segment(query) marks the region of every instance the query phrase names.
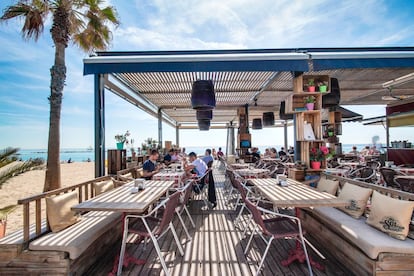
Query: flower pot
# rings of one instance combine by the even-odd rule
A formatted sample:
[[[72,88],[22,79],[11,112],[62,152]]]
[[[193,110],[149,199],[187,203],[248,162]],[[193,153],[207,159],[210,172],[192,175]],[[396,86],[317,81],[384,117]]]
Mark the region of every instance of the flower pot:
[[[326,85],[323,85],[319,86],[319,92],[327,92],[327,86]]]
[[[328,131],[328,136],[330,137],[334,136],[334,132],[332,131]]]
[[[314,103],[306,103],[305,106],[307,110],[314,110]]]
[[[317,170],[319,170],[321,167],[321,162],[319,161],[311,161],[311,168]]]
[[[7,221],[5,220],[0,220],[0,238],[3,238],[5,236],[6,228]]]
[[[118,150],[122,150],[124,146],[124,142],[118,142],[116,143],[117,147]]]
[[[315,86],[308,86],[308,92],[315,92]]]

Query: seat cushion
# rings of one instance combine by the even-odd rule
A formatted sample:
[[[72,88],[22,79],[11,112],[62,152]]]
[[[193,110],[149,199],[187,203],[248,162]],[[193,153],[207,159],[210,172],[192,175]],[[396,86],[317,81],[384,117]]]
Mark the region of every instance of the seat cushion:
[[[80,256],[93,242],[109,229],[117,223],[121,223],[121,213],[95,211],[97,212],[91,212],[84,214],[79,222],[57,233],[51,232],[31,242],[29,245],[29,250],[54,251],[61,251],[69,253],[69,258],[73,260]]]
[[[379,193],[374,191],[372,198],[371,205],[371,211],[366,223],[388,234],[392,237],[403,240],[407,237],[408,232],[411,219],[413,212],[414,202],[395,199]]]
[[[351,242],[373,260],[377,259],[379,254],[384,252],[408,254],[414,254],[414,240],[408,239],[404,241],[395,239],[365,223],[366,219],[363,217],[356,219],[332,207],[320,207],[314,209],[315,215],[321,218],[324,225],[332,225],[335,229],[336,232],[338,232]]]
[[[348,200],[349,204],[344,207],[337,207],[341,210],[355,218],[358,218],[364,213],[367,202],[372,192],[372,189],[365,188],[355,185],[346,182],[343,187],[338,197],[340,199]]]
[[[79,203],[78,197],[78,193],[75,191],[71,192],[59,195],[50,197],[46,197],[47,216],[50,227],[52,232],[57,232],[62,230],[69,226],[78,222],[78,217],[75,212],[71,211],[71,207]]]

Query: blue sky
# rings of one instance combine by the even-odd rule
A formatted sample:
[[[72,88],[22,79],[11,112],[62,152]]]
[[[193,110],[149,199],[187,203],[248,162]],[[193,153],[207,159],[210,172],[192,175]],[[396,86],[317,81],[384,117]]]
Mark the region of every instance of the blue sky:
[[[123,0],[106,2],[115,6],[119,14],[121,25],[113,31],[113,39],[110,50],[128,51],[153,50],[287,48],[300,47],[359,47],[382,46],[414,46],[414,1],[336,1],[314,0],[310,1],[274,0],[249,1],[245,0],[201,0],[197,1],[183,0],[173,1],[165,0],[141,1]],[[45,26],[44,33],[37,42],[23,40],[20,33],[22,23],[19,19],[0,24],[0,43],[2,52],[0,59],[0,148],[11,146],[26,149],[47,147],[49,112],[48,100],[50,81],[49,69],[53,63],[54,51],[49,32],[50,22]],[[61,127],[61,148],[84,148],[94,144],[93,77],[82,75],[83,66],[82,59],[88,55],[71,44],[66,52],[67,77],[62,108]],[[129,130],[137,146],[147,137],[157,138],[157,125],[156,120],[108,91],[106,95],[106,145],[112,148],[115,144],[114,135]],[[342,143],[351,144],[370,143],[373,136],[378,134],[381,142],[385,143],[385,129],[380,126],[362,127],[354,122],[343,125]],[[226,134],[225,130],[214,130],[207,132],[181,130],[180,144],[184,146],[225,146]],[[272,128],[253,132],[253,143],[257,145],[283,145],[283,130]],[[366,117],[384,115],[384,107],[350,106],[351,110],[361,113]],[[413,139],[412,128],[391,129],[391,140]],[[164,125],[163,140],[175,140],[175,130]],[[2,0],[0,4],[0,11],[16,1]],[[294,139],[290,128],[289,139]]]

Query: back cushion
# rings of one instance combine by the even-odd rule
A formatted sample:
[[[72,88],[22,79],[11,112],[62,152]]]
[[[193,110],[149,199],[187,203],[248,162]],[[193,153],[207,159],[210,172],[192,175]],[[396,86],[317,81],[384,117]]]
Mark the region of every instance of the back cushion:
[[[365,188],[355,185],[351,184],[347,182],[344,185],[338,197],[338,198],[346,200],[350,203],[344,207],[337,207],[341,210],[348,214],[357,219],[364,213],[367,202],[372,192],[372,189]]]
[[[75,191],[69,192],[64,194],[46,198],[47,216],[48,221],[52,232],[57,232],[66,228],[69,226],[78,222],[78,218],[75,213],[71,209],[71,207],[79,203],[78,197],[78,193]]]
[[[113,189],[114,188],[114,184],[112,180],[105,180],[107,181],[102,181],[95,183],[94,184],[95,191],[95,195],[98,195],[102,193]]]
[[[322,177],[319,181],[316,189],[321,192],[326,192],[333,195],[336,195],[338,189],[339,183],[339,181],[335,180],[331,180],[324,177]]]

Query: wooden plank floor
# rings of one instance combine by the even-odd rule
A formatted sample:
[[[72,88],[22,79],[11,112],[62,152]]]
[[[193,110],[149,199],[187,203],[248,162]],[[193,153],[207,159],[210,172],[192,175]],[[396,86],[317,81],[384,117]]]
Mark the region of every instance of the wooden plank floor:
[[[214,172],[218,203],[217,208],[210,210],[206,209],[202,200],[195,198],[190,203],[190,212],[197,227],[192,228],[187,216],[183,214],[185,222],[193,239],[189,241],[177,217],[174,221],[178,235],[184,248],[184,257],[180,255],[171,233],[167,234],[159,240],[161,250],[171,275],[210,275],[214,276],[241,275],[245,276],[255,275],[265,244],[258,236],[254,238],[252,247],[246,257],[243,252],[246,246],[248,238],[241,239],[242,232],[233,222],[238,213],[226,204],[223,186],[224,178],[223,172],[216,170]],[[296,262],[287,267],[282,266],[280,262],[287,257],[288,251],[296,245],[294,241],[281,240],[273,242],[262,270],[262,275],[308,275],[307,265]],[[165,275],[156,252],[152,243],[148,243],[145,250],[142,244],[129,243],[126,250],[136,258],[148,260],[145,265],[135,265],[131,264],[123,269],[123,275]],[[325,272],[313,269],[314,275],[353,275],[331,257],[326,252],[322,251],[327,259],[323,260],[307,248],[313,258],[326,266]],[[96,264],[88,271],[87,275],[108,275],[112,268],[113,262],[113,256],[119,254],[119,245],[112,252],[108,252],[107,257]],[[244,225],[242,220],[240,225]]]

